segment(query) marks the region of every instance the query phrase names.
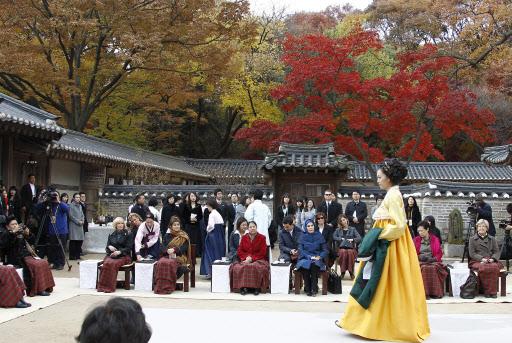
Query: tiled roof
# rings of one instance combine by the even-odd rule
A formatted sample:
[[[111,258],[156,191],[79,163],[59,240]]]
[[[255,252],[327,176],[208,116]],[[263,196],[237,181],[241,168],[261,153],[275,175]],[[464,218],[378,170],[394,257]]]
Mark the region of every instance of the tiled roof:
[[[248,184],[246,185],[260,184],[264,184],[264,174],[260,167],[263,161],[259,160],[220,159],[186,159],[187,163],[204,172],[209,174],[213,182],[217,184],[233,185],[240,184]]]
[[[484,152],[481,156],[481,160],[486,163],[497,164],[512,164],[512,144],[507,145],[496,146],[484,148]]]
[[[433,179],[435,180],[458,181],[479,182],[484,181],[512,181],[512,167],[504,165],[490,165],[480,162],[412,162],[409,166],[408,173],[406,180],[411,181],[425,181]],[[371,180],[371,175],[365,166],[361,164],[356,164],[349,176],[349,180]],[[380,166],[374,165],[375,170]]]
[[[79,155],[97,158],[106,162],[113,161],[134,166],[142,166],[154,169],[163,170],[176,173],[181,175],[190,176],[201,179],[209,179],[209,174],[203,172],[186,163],[184,159],[148,151],[131,147],[74,131],[68,130],[66,134],[57,141],[53,141],[48,148],[49,152],[55,154],[69,152]]]
[[[57,125],[56,121],[58,117],[52,114],[27,104],[22,101],[15,99],[4,94],[0,93],[0,122],[10,123],[29,127],[37,130],[41,130],[60,135],[66,133],[65,129]]]
[[[271,186],[251,185],[104,185],[102,190],[99,194],[100,197],[127,197],[132,198],[137,194],[145,194],[146,196],[159,197],[164,197],[169,194],[176,194],[182,196],[188,192],[196,192],[200,198],[214,197],[213,193],[215,189],[220,188],[223,192],[225,197],[233,193],[236,193],[240,195],[247,195],[254,190],[259,189],[263,191],[265,199],[273,199],[273,190]]]
[[[418,197],[462,197],[473,198],[480,194],[484,197],[493,198],[501,198],[508,199],[512,194],[512,183],[472,183],[454,182],[434,180],[429,180],[428,183],[417,185],[408,185],[400,186],[400,190],[405,198],[411,195]],[[345,198],[349,198],[352,191],[358,191],[363,198],[374,198],[379,194],[385,195],[385,191],[381,190],[378,186],[347,185],[342,187],[338,191],[338,196]]]
[[[309,144],[299,144],[281,143],[279,149],[278,153],[269,153],[265,158],[263,168],[267,170],[271,170],[275,168],[294,168],[343,170],[348,169],[351,164],[344,155],[336,155],[333,143],[313,145]]]

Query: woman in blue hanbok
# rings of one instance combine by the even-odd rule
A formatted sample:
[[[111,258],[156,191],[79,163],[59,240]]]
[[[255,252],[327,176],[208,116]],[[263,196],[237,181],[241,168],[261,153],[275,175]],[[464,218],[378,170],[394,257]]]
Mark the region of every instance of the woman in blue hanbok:
[[[218,205],[215,199],[209,199],[207,202],[207,207],[209,212],[208,223],[206,229],[207,232],[204,244],[204,249],[201,262],[200,275],[204,275],[211,279],[211,266],[214,261],[222,258],[225,254],[225,228],[223,218],[217,210]]]

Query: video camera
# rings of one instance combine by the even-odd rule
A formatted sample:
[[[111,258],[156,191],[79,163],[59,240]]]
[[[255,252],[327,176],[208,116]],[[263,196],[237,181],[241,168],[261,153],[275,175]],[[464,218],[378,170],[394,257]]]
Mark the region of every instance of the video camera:
[[[45,189],[43,190],[40,195],[40,202],[48,202],[55,203],[59,201],[59,194],[56,189],[49,187],[51,188]]]
[[[477,216],[479,203],[473,200],[471,200],[465,204],[469,205],[468,206],[466,210],[466,214],[467,213],[469,217],[474,218]]]
[[[508,220],[500,220],[499,224],[499,228],[504,229],[508,226],[512,226],[512,219]],[[506,209],[508,213],[508,214],[512,216],[512,203],[511,203],[507,205]]]

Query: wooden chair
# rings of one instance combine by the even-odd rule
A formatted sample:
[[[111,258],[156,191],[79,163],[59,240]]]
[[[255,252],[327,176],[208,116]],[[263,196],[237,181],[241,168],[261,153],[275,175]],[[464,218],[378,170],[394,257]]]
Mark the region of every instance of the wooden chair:
[[[196,254],[196,245],[191,243],[189,251],[188,258],[189,263],[187,264],[187,268],[183,276],[183,282],[177,282],[177,287],[179,284],[182,288],[184,292],[189,292],[190,287],[195,288],[195,276]]]
[[[131,262],[131,263],[124,265],[120,267],[119,272],[124,272],[124,280],[120,281],[123,283],[123,288],[126,290],[130,290],[131,273],[134,273],[134,266],[135,266],[134,262]],[[103,261],[99,261],[101,262],[98,262],[97,277],[97,281],[98,283],[100,271],[103,264]]]
[[[508,274],[508,272],[506,271],[501,271],[500,274],[499,278],[500,282],[499,288],[500,290],[500,296],[506,296],[506,278]]]
[[[294,277],[294,284],[295,294],[300,294],[303,284],[303,280],[302,275],[300,271],[295,269],[293,269]],[[328,289],[328,285],[329,269],[326,264],[326,270],[324,271],[320,271],[322,285],[321,292],[322,290],[322,295],[327,295]]]

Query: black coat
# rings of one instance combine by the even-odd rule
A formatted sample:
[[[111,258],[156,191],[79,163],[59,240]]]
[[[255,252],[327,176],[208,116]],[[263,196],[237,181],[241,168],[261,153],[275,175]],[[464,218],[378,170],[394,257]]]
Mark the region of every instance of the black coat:
[[[21,233],[15,234],[7,230],[0,235],[0,249],[5,257],[5,261],[7,264],[11,264],[17,267],[23,266],[23,258],[28,256],[32,256],[28,250],[26,246],[26,241],[30,244],[34,244],[36,238],[31,234],[25,238]]]
[[[112,251],[107,247],[111,245],[121,252],[121,255],[112,258],[118,258],[124,256],[131,256],[132,247],[134,242],[132,235],[128,230],[124,230],[120,231],[116,230],[111,233],[108,237],[106,248],[106,252],[109,257]]]
[[[136,204],[132,206],[130,213],[137,213],[142,219],[144,222],[147,213],[151,213],[150,212],[149,208],[145,205]]]
[[[335,201],[331,201],[329,208],[327,208],[327,204],[324,200],[317,209],[317,214],[318,212],[322,212],[327,215],[327,219],[326,223],[331,225],[333,228],[337,227],[337,220],[339,215],[343,213],[343,210],[342,205]]]
[[[9,214],[14,215],[19,223],[21,222],[21,199],[17,194],[12,198],[9,197],[8,205],[9,203]]]
[[[359,201],[356,205],[355,201],[352,201],[347,204],[345,211],[345,215],[348,217],[350,225],[355,228],[361,236],[364,236],[365,220],[368,215],[367,206],[365,202]],[[353,216],[354,212],[356,212],[356,216],[358,220],[358,223],[354,223]]]
[[[195,226],[197,225],[198,226],[200,222],[203,218],[203,214],[202,210],[201,205],[197,204],[194,208],[192,208],[188,204],[184,206],[183,211],[183,219],[186,226],[190,226],[191,225]],[[196,216],[197,221],[194,223],[191,222],[191,214],[195,214]]]
[[[169,226],[170,220],[173,216],[177,216],[181,220],[184,225],[182,216],[181,218],[181,213],[178,207],[174,204],[167,204],[163,206],[161,216],[161,220],[160,224],[161,232],[165,232]]]
[[[228,231],[230,235],[233,230],[234,230],[236,213],[236,208],[237,204],[236,204],[230,203],[232,204],[227,205],[226,210],[227,214],[228,226]]]
[[[412,208],[405,204],[405,211],[406,215],[407,223],[409,227],[413,232],[414,233],[413,237],[418,235],[417,230],[417,226],[418,224],[422,219],[421,213],[418,206],[413,206]],[[411,223],[409,223],[409,220],[411,220]]]
[[[28,215],[29,211],[36,202],[37,204],[37,198],[41,190],[41,188],[40,187],[36,185],[35,188],[36,192],[36,196],[34,198],[29,184],[28,183],[24,185],[23,185],[21,189],[20,188],[21,206],[26,208],[27,213]]]
[[[162,238],[161,253],[162,256],[168,256],[168,251],[167,253],[169,243],[171,242],[174,237],[169,233],[165,233]],[[178,248],[180,249],[175,249],[176,256],[187,255],[188,249],[188,245],[189,247],[188,241],[184,241],[186,242]]]
[[[80,202],[80,203],[84,217],[83,229],[84,233],[87,232],[88,232],[88,228],[87,211],[87,204]]]
[[[329,225],[326,225],[323,230],[322,232],[322,236],[323,236],[327,245],[329,252],[329,257],[333,258],[334,257],[336,256],[336,252],[335,252],[333,236],[335,229]],[[317,230],[319,230],[318,227]]]
[[[295,226],[291,233],[284,229],[280,231],[279,236],[279,244],[280,254],[279,258],[281,258],[288,262],[291,260],[290,255],[290,251],[295,249],[298,250],[298,246],[303,233],[302,230]]]
[[[289,215],[294,216],[295,216],[295,207],[289,204],[286,208],[283,208],[283,204],[278,207],[277,213],[276,224],[280,227],[282,227],[284,217]],[[287,211],[285,215],[285,209],[287,210]]]
[[[494,226],[492,215],[492,209],[490,205],[486,203],[484,203],[477,207],[477,221],[481,219],[486,219],[489,223],[489,229],[488,233],[489,235],[494,237],[496,233],[495,224]]]

